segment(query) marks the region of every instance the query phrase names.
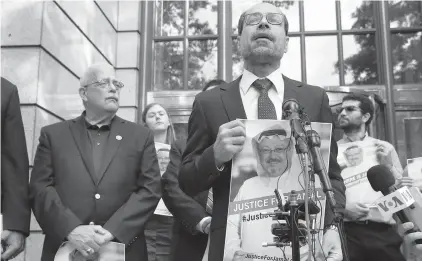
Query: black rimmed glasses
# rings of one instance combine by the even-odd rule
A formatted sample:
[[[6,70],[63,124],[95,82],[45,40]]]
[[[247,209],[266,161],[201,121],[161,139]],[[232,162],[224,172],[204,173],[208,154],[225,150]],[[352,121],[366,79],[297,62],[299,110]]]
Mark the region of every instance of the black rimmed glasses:
[[[245,24],[248,25],[255,25],[259,24],[262,20],[264,16],[264,14],[257,12],[258,13],[253,13],[245,15]],[[273,25],[281,25],[283,22],[283,14],[277,13],[267,13],[265,15],[267,22]]]

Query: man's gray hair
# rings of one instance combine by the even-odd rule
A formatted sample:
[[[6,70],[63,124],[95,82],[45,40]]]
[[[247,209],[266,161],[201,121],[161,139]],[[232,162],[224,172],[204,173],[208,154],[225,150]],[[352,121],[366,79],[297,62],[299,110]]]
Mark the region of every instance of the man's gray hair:
[[[83,75],[80,79],[80,87],[84,87],[97,81],[102,79],[98,79],[98,74],[101,72],[113,72],[113,76],[114,74],[114,69],[110,64],[106,63],[97,63],[89,66],[85,71]]]

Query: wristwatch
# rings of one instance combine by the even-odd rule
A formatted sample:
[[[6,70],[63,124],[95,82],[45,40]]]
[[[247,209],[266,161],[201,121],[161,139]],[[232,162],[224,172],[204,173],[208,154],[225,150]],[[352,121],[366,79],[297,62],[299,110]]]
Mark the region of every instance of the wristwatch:
[[[338,233],[338,229],[337,225],[331,224],[326,226],[325,225],[324,232],[323,231],[324,235],[327,231],[328,230],[332,229],[333,230],[337,231]]]

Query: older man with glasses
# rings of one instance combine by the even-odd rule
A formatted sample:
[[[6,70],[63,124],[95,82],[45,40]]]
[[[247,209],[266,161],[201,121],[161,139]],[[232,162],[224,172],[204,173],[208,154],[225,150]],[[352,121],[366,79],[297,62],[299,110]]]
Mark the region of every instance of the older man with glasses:
[[[79,91],[85,110],[80,117],[59,123],[42,127],[30,182],[30,199],[34,214],[45,235],[41,261],[52,261],[60,245],[65,241],[70,241],[85,258],[94,256],[103,245],[111,241],[126,244],[126,261],[148,260],[143,229],[146,222],[153,213],[161,197],[160,172],[154,145],[153,135],[147,128],[122,119],[116,115],[119,105],[120,91],[124,85],[115,78],[114,68],[107,64],[96,64],[89,67],[81,78]]]

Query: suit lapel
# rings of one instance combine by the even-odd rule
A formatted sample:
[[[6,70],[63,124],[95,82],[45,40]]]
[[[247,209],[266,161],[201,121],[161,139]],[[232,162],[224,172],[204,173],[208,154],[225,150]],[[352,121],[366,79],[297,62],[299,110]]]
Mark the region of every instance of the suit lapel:
[[[97,183],[97,177],[94,170],[92,155],[88,145],[89,140],[84,117],[80,116],[72,121],[70,124],[70,129],[78,149],[81,155],[83,161],[94,183]]]
[[[125,121],[116,115],[113,121],[107,143],[105,152],[104,153],[104,158],[102,164],[101,170],[99,174],[99,178],[98,182],[99,184],[104,175],[107,169],[115,155],[121,143],[125,138],[130,138],[122,132],[124,132],[124,125]]]
[[[247,119],[240,94],[240,90],[239,85],[241,77],[238,78],[238,79],[228,84],[221,86],[220,89],[222,90],[221,95],[222,102],[228,116],[230,122],[231,121],[232,121],[239,118],[240,119]]]
[[[297,101],[299,94],[298,96],[297,87],[298,87],[302,85],[302,83],[297,81],[292,80],[289,78],[283,75],[284,83],[284,94],[283,98],[284,100],[283,102],[287,100],[288,99],[296,99]],[[299,104],[301,103],[298,100]]]

